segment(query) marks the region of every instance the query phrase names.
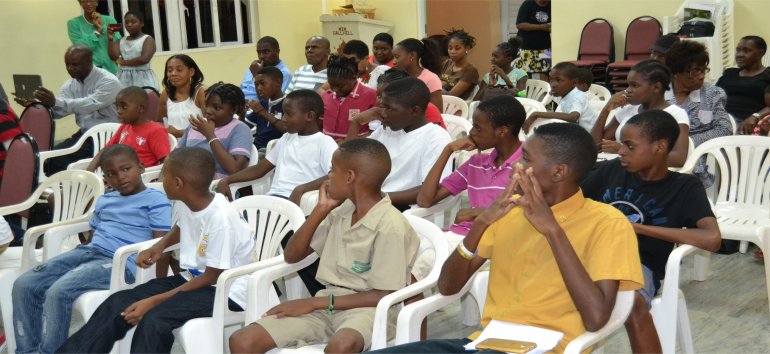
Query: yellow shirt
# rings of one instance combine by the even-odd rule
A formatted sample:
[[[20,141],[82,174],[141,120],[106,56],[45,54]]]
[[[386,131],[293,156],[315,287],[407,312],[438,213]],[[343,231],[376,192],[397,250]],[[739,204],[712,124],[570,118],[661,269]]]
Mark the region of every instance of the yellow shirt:
[[[568,342],[585,331],[580,315],[567,289],[549,244],[544,236],[537,231],[524,216],[522,208],[516,208],[487,228],[478,246],[478,255],[491,260],[489,285],[481,325],[485,326],[493,319],[550,329],[564,333],[564,338],[554,350],[561,352]],[[551,207],[553,214],[567,236],[575,251],[592,280],[620,280],[619,290],[634,290],[642,287],[643,279],[635,232],[625,216],[616,209],[608,205],[584,198],[581,190],[561,203]],[[472,340],[478,336],[478,332],[471,335]]]

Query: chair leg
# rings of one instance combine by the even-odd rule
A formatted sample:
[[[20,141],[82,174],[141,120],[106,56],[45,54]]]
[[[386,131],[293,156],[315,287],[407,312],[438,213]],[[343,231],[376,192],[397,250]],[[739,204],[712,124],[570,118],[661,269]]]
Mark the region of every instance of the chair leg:
[[[677,317],[677,324],[679,335],[680,351],[687,354],[695,353],[693,341],[688,312],[684,295],[680,292],[678,300]]]
[[[767,294],[768,292],[769,310],[770,308],[770,261],[766,260],[762,263],[764,263],[766,282]],[[757,244],[762,252],[767,252],[770,248],[770,239],[764,236],[760,236],[761,238]]]
[[[477,326],[480,322],[480,314],[478,310],[478,306],[476,300],[470,293],[467,293],[461,297],[461,301],[462,323],[467,326]]]
[[[693,257],[694,267],[693,275],[693,279],[697,281],[703,281],[707,280],[709,271],[710,264],[711,252],[703,250],[698,250]]]
[[[748,248],[748,242],[746,241],[741,241],[740,244],[739,248],[739,252],[744,254],[747,252]]]

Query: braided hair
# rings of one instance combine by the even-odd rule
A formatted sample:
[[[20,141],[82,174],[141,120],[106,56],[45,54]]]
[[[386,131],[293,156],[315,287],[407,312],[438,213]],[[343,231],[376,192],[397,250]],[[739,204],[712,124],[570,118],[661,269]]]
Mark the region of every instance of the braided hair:
[[[520,38],[516,37],[511,37],[505,42],[500,43],[496,47],[500,49],[506,56],[511,58],[511,60],[515,59],[518,55],[522,42]]]
[[[206,92],[206,103],[208,103],[211,97],[215,95],[219,97],[222,102],[230,104],[233,109],[233,111],[240,115],[245,112],[245,99],[243,93],[239,87],[232,84],[224,83],[220,81],[212,85]]]
[[[446,32],[445,42],[448,43],[451,39],[456,39],[460,41],[469,49],[474,47],[476,43],[475,37],[471,35],[463,29],[458,29],[452,28],[448,31],[444,31]]]
[[[358,64],[355,59],[342,57],[344,56],[331,55],[328,62],[327,67],[327,76],[331,78],[353,80],[357,78],[358,70]]]

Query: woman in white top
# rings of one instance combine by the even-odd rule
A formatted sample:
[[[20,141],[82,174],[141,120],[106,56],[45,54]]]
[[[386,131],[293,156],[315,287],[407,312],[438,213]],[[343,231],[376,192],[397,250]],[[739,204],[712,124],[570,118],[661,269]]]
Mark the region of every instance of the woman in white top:
[[[202,84],[204,77],[194,60],[187,55],[179,54],[168,58],[165,66],[166,70],[162,82],[164,89],[160,97],[158,114],[159,120],[166,120],[168,132],[178,138],[182,136],[186,128],[190,125],[189,120],[190,116],[203,117],[202,110],[205,106],[205,94],[207,87]]]
[[[668,162],[670,167],[680,167],[686,162],[689,144],[689,117],[683,109],[666,101],[664,94],[669,88],[671,80],[670,70],[660,62],[650,59],[641,62],[632,67],[627,77],[628,89],[613,95],[599,115],[591,132],[594,140],[598,145],[600,152],[611,153],[617,153],[621,145],[620,136],[621,129],[630,118],[642,112],[649,110],[664,110],[673,116],[679,124],[680,134],[672,150],[669,154]],[[617,108],[621,108],[615,113],[614,119],[607,124],[607,119],[611,111]]]
[[[144,19],[141,14],[129,11],[124,16],[124,26],[129,35],[120,39],[119,43],[109,40],[109,52],[111,59],[115,60],[120,67],[118,74],[118,78],[125,87],[133,86],[144,87],[151,87],[157,92],[159,88],[157,77],[151,68],[150,63],[156,51],[156,46],[153,37],[143,33]],[[108,31],[108,35],[112,35],[112,31]]]

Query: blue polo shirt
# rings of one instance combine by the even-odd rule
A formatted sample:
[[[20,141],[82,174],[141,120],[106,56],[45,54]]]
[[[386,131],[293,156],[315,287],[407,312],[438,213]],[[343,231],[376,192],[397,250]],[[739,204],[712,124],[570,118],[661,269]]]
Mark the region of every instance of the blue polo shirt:
[[[246,100],[260,100],[257,94],[253,76],[250,70],[247,69],[243,78],[241,89],[244,95]],[[283,76],[282,86],[281,88],[284,93],[292,78],[292,73],[286,66],[282,59],[274,66],[282,72]]]

